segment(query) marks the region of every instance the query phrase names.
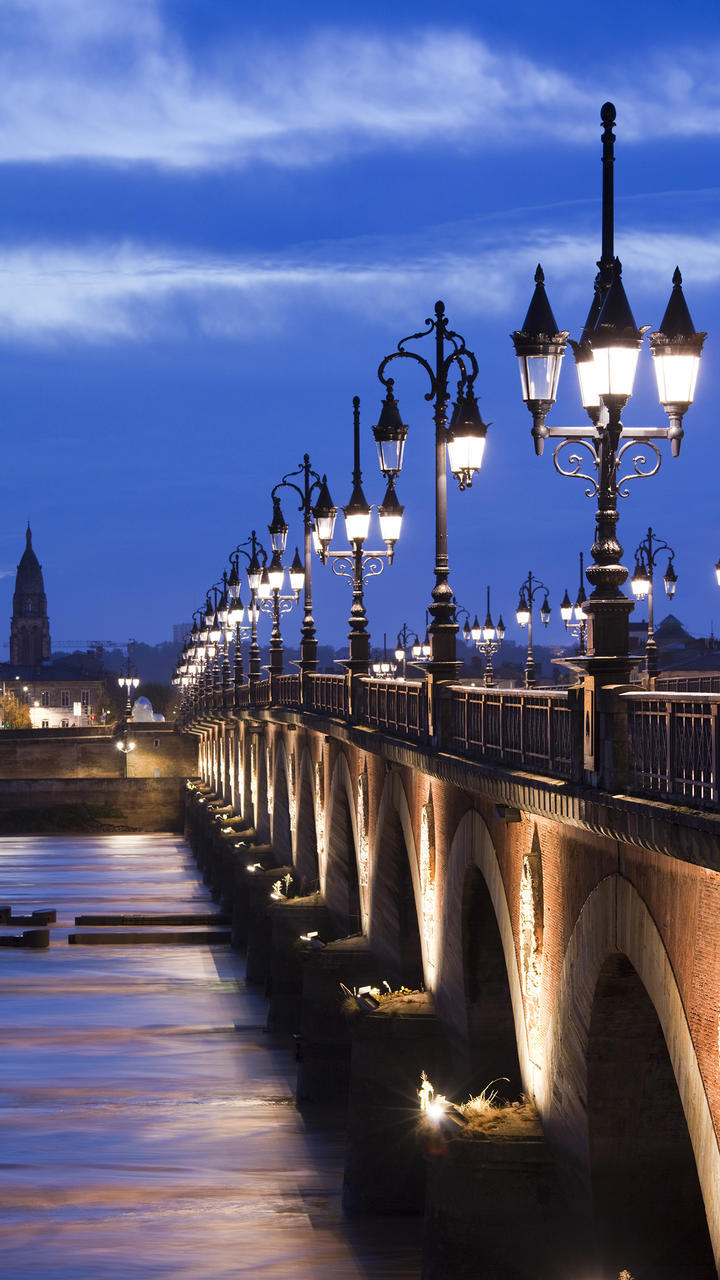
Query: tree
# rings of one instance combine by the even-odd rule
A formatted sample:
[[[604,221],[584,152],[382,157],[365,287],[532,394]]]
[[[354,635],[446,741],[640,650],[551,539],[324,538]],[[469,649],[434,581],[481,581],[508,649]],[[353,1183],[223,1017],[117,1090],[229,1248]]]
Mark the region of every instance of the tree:
[[[29,707],[23,703],[19,703],[12,692],[0,694],[0,724],[3,729],[23,729],[32,727]]]

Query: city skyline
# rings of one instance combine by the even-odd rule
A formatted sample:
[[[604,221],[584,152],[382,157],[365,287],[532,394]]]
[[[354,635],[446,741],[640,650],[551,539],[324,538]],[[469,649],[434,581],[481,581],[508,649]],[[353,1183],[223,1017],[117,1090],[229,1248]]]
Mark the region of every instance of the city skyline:
[[[320,2],[302,16],[280,2],[265,5],[261,16],[226,0],[200,4],[100,3],[89,14],[77,0],[4,9],[1,160],[5,178],[0,231],[0,365],[7,478],[0,556],[0,592],[7,617],[28,518],[45,579],[53,637],[167,640],[223,571],[229,551],[255,527],[263,537],[271,515],[270,488],[308,452],[340,507],[350,495],[352,396],[361,396],[363,482],[369,501],[381,502],[383,490],[371,434],[382,397],[376,367],[402,336],[420,329],[438,297],[479,360],[478,402],[490,427],[484,466],[468,494],[449,493],[450,582],[463,606],[483,614],[486,584],[513,640],[518,588],[529,567],[551,586],[550,642],[562,642],[559,600],[577,590],[578,554],[592,543],[594,508],[582,488],[554,474],[551,453],[535,459],[509,332],[522,324],[540,259],[557,323],[577,339],[587,311],[600,244],[600,105],[616,102],[616,245],[636,322],[658,328],[678,263],[695,327],[710,332],[680,459],[664,448],[661,473],[622,501],[619,531],[630,573],[634,550],[651,524],[675,549],[679,583],[673,604],[656,599],[656,619],[673,611],[694,634],[708,634],[720,615],[714,565],[720,554],[720,524],[712,481],[719,446],[714,431],[720,188],[713,185],[720,117],[714,83],[720,16],[709,3],[677,9],[660,3],[650,33],[646,17],[610,4],[602,21],[622,23],[613,62],[588,75],[587,14],[550,23],[529,4],[481,17],[451,3],[439,29],[428,4],[366,5],[342,14]],[[410,432],[398,490],[406,518],[394,565],[366,594],[373,645],[406,622],[421,630],[433,580],[431,414],[418,373],[402,369],[395,389]],[[320,643],[343,644],[350,592],[314,561],[315,612]],[[625,422],[664,425],[646,350]],[[582,425],[575,374],[567,358],[552,423]],[[289,561],[300,538],[299,518],[287,502]],[[283,621],[288,644],[297,641],[300,610]]]

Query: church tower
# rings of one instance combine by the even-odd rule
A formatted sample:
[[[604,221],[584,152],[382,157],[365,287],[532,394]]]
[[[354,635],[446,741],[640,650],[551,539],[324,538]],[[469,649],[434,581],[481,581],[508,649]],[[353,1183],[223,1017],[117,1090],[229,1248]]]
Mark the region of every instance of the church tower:
[[[51,656],[51,647],[47,604],[41,568],[32,546],[29,523],[26,533],[26,547],[17,569],[10,637],[10,664],[17,666],[36,666]]]

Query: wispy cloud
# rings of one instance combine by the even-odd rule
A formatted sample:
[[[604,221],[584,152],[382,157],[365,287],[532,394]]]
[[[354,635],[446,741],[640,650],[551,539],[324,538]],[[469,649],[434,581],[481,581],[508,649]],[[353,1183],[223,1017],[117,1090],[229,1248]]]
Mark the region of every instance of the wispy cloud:
[[[239,49],[204,44],[202,55],[188,49],[149,0],[5,0],[0,18],[0,161],[142,163],[180,170],[243,165],[256,161],[285,166],[309,166],[378,147],[418,148],[441,136],[444,144],[468,152],[545,137],[586,144],[589,130],[597,126],[598,94],[579,73],[490,46],[470,30],[416,29],[399,36],[329,28],[309,35],[301,44],[252,38]],[[716,74],[718,48],[660,50],[637,65],[616,55],[604,83],[605,92],[617,100],[625,141],[663,136],[717,135],[720,131],[720,94]],[[453,86],[451,92],[437,93],[438,84]]]
[[[441,238],[428,231],[407,241],[351,241],[333,246],[306,246],[292,253],[234,258],[154,248],[135,243],[74,247],[47,245],[7,246],[0,253],[0,340],[24,342],[111,342],[202,334],[212,336],[290,330],[309,309],[391,322],[425,309],[441,295],[468,314],[492,314],[515,326],[529,298],[535,264],[542,259],[558,321],[570,328],[567,314],[585,306],[591,290],[597,247],[596,237],[549,229],[517,232],[511,238],[464,225],[454,237],[446,227]],[[632,265],[627,288],[639,305],[663,306],[674,264],[680,261],[688,290],[696,297],[720,283],[720,236],[717,227],[706,235],[634,230],[623,235],[623,249]],[[638,316],[640,323],[659,319],[654,314]]]

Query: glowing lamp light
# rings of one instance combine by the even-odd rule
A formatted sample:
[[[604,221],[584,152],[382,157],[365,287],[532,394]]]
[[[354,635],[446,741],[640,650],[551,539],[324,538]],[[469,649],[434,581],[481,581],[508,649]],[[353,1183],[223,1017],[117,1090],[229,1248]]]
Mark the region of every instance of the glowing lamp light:
[[[349,503],[343,509],[347,537],[350,543],[363,543],[368,537],[371,513],[371,509],[365,498],[361,485],[358,481],[354,486]]]
[[[522,327],[511,335],[518,360],[523,399],[533,416],[533,431],[537,453],[541,453],[546,434],[545,418],[556,398],[560,372],[568,336],[568,332],[560,332],[545,291],[543,269],[539,263],[535,275],[535,290]]]
[[[481,468],[486,442],[486,435],[489,424],[484,423],[481,417],[472,385],[468,385],[462,397],[459,392],[447,436],[447,446],[450,469],[457,478],[461,490],[471,487],[473,475]]]
[[[247,573],[249,588],[254,592],[259,589],[262,573],[262,569],[256,554],[254,553],[248,565]]]
[[[471,626],[469,628],[469,635],[476,644],[480,641],[482,634],[482,630],[477,615],[476,615]]]
[[[567,589],[561,602],[560,609],[561,618],[566,626],[571,622],[573,609]]]
[[[644,331],[637,328],[622,282],[622,265],[617,257],[614,263],[612,280],[601,307],[594,330],[590,337],[597,382],[597,392],[600,398],[612,397],[626,400],[632,395],[638,358]]]
[[[228,621],[232,627],[240,626],[244,620],[245,610],[239,595],[234,600],[228,612]]]
[[[276,550],[273,555],[268,571],[268,577],[271,591],[281,591],[284,582],[285,571],[280,559],[280,552]]]
[[[524,594],[521,594],[516,611],[516,618],[519,625],[523,627],[529,623],[530,615],[530,611]]]
[[[289,576],[291,588],[297,596],[304,584],[304,566],[300,559],[297,546],[295,550],[295,555],[289,570]]]
[[[551,612],[547,595],[546,595],[540,610],[540,615],[542,623],[546,628],[550,622]]]
[[[388,482],[387,489],[382,504],[378,509],[381,537],[391,551],[400,536],[404,507],[400,504],[395,491],[393,477]]]
[[[720,561],[719,559],[715,566],[715,569],[717,585],[720,586]]]
[[[639,600],[644,600],[648,595],[650,588],[650,581],[648,572],[646,568],[637,561],[631,581],[631,589],[634,596]]]
[[[262,600],[267,600],[270,596],[272,588],[268,568],[264,567],[261,572],[260,581],[257,590],[258,597]]]

